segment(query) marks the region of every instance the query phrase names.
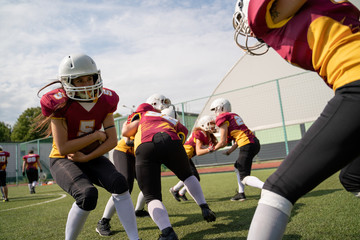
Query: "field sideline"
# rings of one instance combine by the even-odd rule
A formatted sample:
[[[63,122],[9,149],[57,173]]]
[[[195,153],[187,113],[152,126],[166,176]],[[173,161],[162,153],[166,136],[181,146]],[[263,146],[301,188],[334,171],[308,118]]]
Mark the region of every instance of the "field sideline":
[[[234,195],[236,186],[236,178],[234,172],[221,172],[223,173],[201,174],[201,183],[206,198],[210,206],[217,213],[217,221],[213,223],[207,223],[202,218],[200,209],[193,200],[179,203],[174,200],[168,189],[178,181],[176,177],[171,176],[162,178],[163,201],[169,213],[171,222],[180,239],[198,240],[205,239],[231,240],[238,239],[246,239],[248,229],[259,198],[260,190],[250,187],[246,187],[245,191],[248,199],[243,202],[232,202],[228,200]],[[321,184],[295,204],[291,219],[283,239],[328,239],[359,239],[359,229],[360,201],[351,194],[345,191],[339,182],[338,173]],[[54,185],[38,186],[36,194],[30,195],[27,186],[9,187],[9,194],[10,202],[0,204],[0,240],[47,239],[64,239],[64,232],[67,214],[73,202],[72,198],[55,184]],[[113,217],[111,224],[115,235],[108,237],[101,237],[95,231],[96,223],[101,217],[105,206],[110,194],[99,187],[99,198],[97,208],[90,214],[79,239],[128,239],[117,217]],[[140,237],[144,240],[150,240],[157,239],[159,232],[155,224],[150,218],[137,218]],[[264,181],[275,169],[253,170],[252,174]],[[136,185],[132,196],[134,204],[139,190]]]

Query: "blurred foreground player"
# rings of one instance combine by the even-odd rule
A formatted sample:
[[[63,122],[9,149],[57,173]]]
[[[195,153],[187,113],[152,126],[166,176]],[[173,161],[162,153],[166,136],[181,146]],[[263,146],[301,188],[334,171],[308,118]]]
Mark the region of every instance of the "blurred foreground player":
[[[247,37],[256,37],[259,41],[260,45],[265,43],[276,51],[283,58],[290,63],[307,70],[316,71],[326,84],[334,90],[335,95],[328,103],[318,119],[313,124],[297,145],[286,158],[281,165],[265,182],[260,199],[249,230],[248,239],[281,239],[285,231],[293,206],[298,199],[313,189],[326,179],[353,161],[358,159],[360,155],[359,141],[360,131],[360,99],[360,33],[359,10],[348,1],[318,0],[307,1],[303,0],[239,0],[236,4],[235,12],[233,19],[237,44],[250,54],[254,53],[253,46],[243,45],[240,35]]]

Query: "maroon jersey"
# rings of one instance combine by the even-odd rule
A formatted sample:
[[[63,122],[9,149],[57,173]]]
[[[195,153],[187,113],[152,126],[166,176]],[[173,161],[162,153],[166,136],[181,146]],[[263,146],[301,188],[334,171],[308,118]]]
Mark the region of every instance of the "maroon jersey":
[[[39,158],[39,155],[37,154],[30,154],[23,156],[23,161],[27,162],[26,163],[26,170],[28,170],[32,168],[34,169],[38,169],[37,162]]]
[[[135,152],[137,147],[142,143],[147,142],[151,142],[154,135],[159,132],[164,132],[168,134],[174,140],[180,140],[185,139],[188,133],[188,129],[177,120],[161,113],[150,111],[148,111],[141,114],[141,116],[137,132],[135,136]]]
[[[6,169],[7,163],[8,163],[7,159],[10,155],[10,153],[5,151],[0,151],[0,170],[5,171]]]
[[[88,111],[77,101],[73,101],[66,107],[60,111],[55,111],[58,105],[68,100],[68,99],[63,89],[56,89],[45,94],[41,99],[42,115],[49,116],[55,112],[53,119],[54,118],[64,119],[67,124],[68,139],[70,140],[91,132],[101,129],[103,122],[108,115],[116,111],[119,98],[115,92],[109,89],[104,88],[102,94],[90,111]],[[49,157],[62,157],[57,150],[55,144],[53,144],[53,150]]]
[[[204,131],[200,129],[194,131],[189,139],[185,142],[184,147],[189,159],[197,155],[196,152],[196,143],[197,141],[201,141],[203,145],[209,145],[211,140],[212,139],[209,139],[205,131]]]
[[[251,130],[245,125],[241,117],[238,115],[234,113],[227,112],[221,114],[217,116],[215,121],[217,126],[219,127],[225,123],[228,127],[228,139],[231,140],[235,140],[238,146],[240,147],[250,143],[254,143],[254,140],[255,136]]]
[[[271,47],[283,58],[289,62],[304,69],[318,72],[328,85],[334,89],[359,79],[360,71],[360,64],[358,56],[358,51],[360,48],[360,34],[359,30],[360,26],[359,18],[360,14],[359,10],[348,1],[318,0],[307,1],[297,13],[293,16],[276,24],[272,22],[269,10],[274,1],[272,0],[251,0],[249,4],[248,15],[248,21],[251,29],[257,37],[263,40]]]

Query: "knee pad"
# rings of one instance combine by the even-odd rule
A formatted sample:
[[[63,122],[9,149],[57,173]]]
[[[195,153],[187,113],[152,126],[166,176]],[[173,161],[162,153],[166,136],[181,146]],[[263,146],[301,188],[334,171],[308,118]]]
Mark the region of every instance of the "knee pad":
[[[86,211],[90,211],[95,209],[97,204],[98,194],[98,190],[94,187],[90,187],[85,189],[82,196],[81,195],[81,199],[76,199],[76,203],[79,207],[80,208]]]
[[[290,201],[278,194],[270,191],[268,190],[262,189],[261,196],[259,203],[267,205],[275,208],[279,210],[285,214],[289,217],[290,217],[291,212],[293,205]]]
[[[113,174],[112,179],[113,179],[113,183],[112,184],[111,189],[109,189],[110,193],[115,194],[121,194],[129,190],[128,184],[125,178],[122,174],[118,173],[117,174]]]

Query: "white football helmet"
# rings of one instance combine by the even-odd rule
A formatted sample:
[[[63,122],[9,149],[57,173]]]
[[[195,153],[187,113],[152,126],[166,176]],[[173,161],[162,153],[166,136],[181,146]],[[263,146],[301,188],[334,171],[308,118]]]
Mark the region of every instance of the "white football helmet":
[[[170,99],[165,97],[164,95],[158,94],[152,94],[146,101],[146,103],[150,104],[156,109],[161,111],[166,108],[168,108],[171,104],[171,103]]]
[[[3,148],[0,144],[0,151],[3,151]]]
[[[177,113],[176,113],[174,105],[170,105],[169,107],[162,110],[161,113],[171,117],[175,119],[177,119]]]
[[[200,118],[198,122],[198,127],[205,131],[210,131],[214,132],[216,128],[215,123],[215,117],[207,115],[205,115]]]
[[[210,111],[214,111],[216,115],[219,115],[220,113],[227,112],[231,112],[231,105],[229,101],[227,99],[223,98],[219,98],[217,99],[216,99],[212,102],[210,107]]]
[[[44,181],[47,179],[47,174],[45,172],[41,172],[39,175],[39,180]]]
[[[101,96],[103,92],[103,84],[100,72],[97,68],[96,64],[92,58],[84,54],[71,54],[65,57],[64,57],[59,66],[59,78],[66,92],[66,95],[71,99],[79,101],[88,101],[95,100]],[[72,80],[82,76],[86,76],[89,75],[93,75],[94,84],[90,86],[76,87],[72,84]]]
[[[237,45],[243,50],[247,53],[251,55],[261,55],[265,54],[268,50],[269,46],[261,40],[258,39],[253,35],[248,23],[248,8],[250,0],[237,0],[235,7],[235,11],[233,17],[233,26],[235,30],[234,39]],[[239,39],[239,35],[246,38],[244,39]],[[253,43],[249,43],[250,40]],[[254,41],[249,39],[254,39]]]

